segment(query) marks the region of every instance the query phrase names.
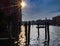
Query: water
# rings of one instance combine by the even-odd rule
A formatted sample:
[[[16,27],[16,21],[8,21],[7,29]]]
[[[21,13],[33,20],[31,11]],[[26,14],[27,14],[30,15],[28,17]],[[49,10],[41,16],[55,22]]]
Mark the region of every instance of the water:
[[[50,40],[49,45],[44,45],[45,37],[45,28],[41,28],[38,30],[40,30],[39,34],[40,33],[39,39],[37,38],[38,36],[38,31],[36,27],[37,27],[37,25],[33,25],[32,27],[31,25],[31,29],[30,40],[30,46],[60,46],[60,27],[58,26],[49,26],[50,36]],[[24,46],[25,44],[26,39],[25,35],[25,31],[23,30],[25,30],[24,26],[22,26],[22,30],[19,36],[20,40],[19,38],[20,44],[20,46]]]
[[[38,37],[40,37],[38,41],[37,38],[38,35],[37,32],[37,27],[36,29],[37,25],[33,25],[35,26],[31,26],[31,31],[30,42],[30,46],[44,46],[44,43],[43,43],[45,40],[45,29],[43,28],[38,29],[40,30],[40,36]],[[50,34],[50,41],[49,46],[60,46],[60,27],[58,26],[49,26]]]
[[[26,40],[25,33],[25,28],[23,24],[21,27],[21,33],[19,35],[19,41],[18,45],[21,46],[25,46],[26,44],[25,45]]]

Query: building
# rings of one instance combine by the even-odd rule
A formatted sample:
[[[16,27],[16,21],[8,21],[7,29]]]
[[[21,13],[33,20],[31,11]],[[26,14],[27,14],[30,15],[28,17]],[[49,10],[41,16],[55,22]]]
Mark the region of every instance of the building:
[[[60,25],[60,15],[58,16],[53,17],[53,21],[55,24]]]
[[[14,46],[15,45],[14,42],[18,40],[18,36],[20,31],[20,26],[22,21],[21,18],[21,7],[19,10],[18,6],[15,6],[19,4],[15,3],[19,0],[0,0],[0,10],[6,17],[7,15],[7,25],[5,27],[8,29],[4,29],[4,31],[0,32],[0,44],[1,42],[0,46]],[[1,13],[0,15],[1,17]],[[1,20],[0,22],[1,24]],[[3,24],[3,26],[4,26],[4,25]],[[6,30],[7,31],[5,31],[5,30]]]

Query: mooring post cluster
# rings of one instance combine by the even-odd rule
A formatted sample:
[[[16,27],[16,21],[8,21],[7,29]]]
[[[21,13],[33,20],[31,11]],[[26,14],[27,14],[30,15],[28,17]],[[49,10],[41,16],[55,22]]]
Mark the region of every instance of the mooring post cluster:
[[[29,46],[30,44],[30,34],[31,22],[30,21],[25,23],[24,24],[25,28],[25,32],[26,40],[26,46]]]
[[[41,38],[39,37],[40,35],[39,29],[41,28],[45,28],[45,39],[44,43],[46,44],[47,43],[48,44],[50,40],[50,36],[49,27],[49,23],[46,21],[44,25],[37,24],[37,27],[36,27],[38,30],[38,35],[37,39]],[[30,33],[31,29],[30,31],[31,27],[31,22],[29,21],[28,20],[25,24],[24,22],[25,30],[26,42],[26,46],[29,46],[30,44]]]
[[[45,28],[45,39],[44,43],[47,44],[49,44],[50,38],[49,26],[49,22],[45,21],[45,24],[43,25],[37,24],[38,34],[37,40],[38,39],[39,39],[40,34],[39,29],[40,28]],[[47,20],[47,19],[46,18],[46,20]]]

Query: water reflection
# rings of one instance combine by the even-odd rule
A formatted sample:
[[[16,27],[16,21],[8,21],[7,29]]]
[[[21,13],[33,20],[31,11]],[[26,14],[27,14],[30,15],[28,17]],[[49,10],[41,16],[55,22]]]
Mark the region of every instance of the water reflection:
[[[44,42],[45,40],[45,29],[40,29],[39,28],[40,32],[39,40],[37,40],[37,35],[38,37],[37,32],[36,25],[32,26],[31,25],[31,29],[30,40],[30,46],[60,46],[60,36],[59,38],[60,34],[60,27],[55,26],[51,26],[49,27],[50,31],[50,42]],[[25,46],[26,39],[25,34],[25,28],[23,24],[21,27],[21,32],[19,36],[19,45],[21,46]]]
[[[44,46],[49,46],[49,42],[46,41],[44,44]]]
[[[25,34],[25,28],[23,24],[21,27],[21,33],[19,35],[19,46],[25,46],[26,39]]]

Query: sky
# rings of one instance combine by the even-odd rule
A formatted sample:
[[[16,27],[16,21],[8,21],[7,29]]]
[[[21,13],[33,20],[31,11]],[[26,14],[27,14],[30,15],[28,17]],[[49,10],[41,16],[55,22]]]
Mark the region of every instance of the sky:
[[[55,16],[60,15],[60,0],[24,0],[26,3],[27,4],[25,8],[23,9],[22,10],[22,20],[25,21],[35,20],[39,19],[43,19],[47,17],[49,19],[50,19]]]

